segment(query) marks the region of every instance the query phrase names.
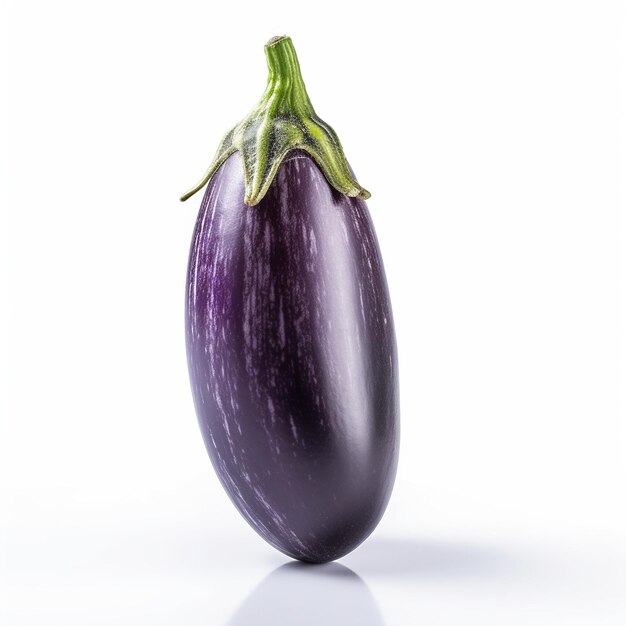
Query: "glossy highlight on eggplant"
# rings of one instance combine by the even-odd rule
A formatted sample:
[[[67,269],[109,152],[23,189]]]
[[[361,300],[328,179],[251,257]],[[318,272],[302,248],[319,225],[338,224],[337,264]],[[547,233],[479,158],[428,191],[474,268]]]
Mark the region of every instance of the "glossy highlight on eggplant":
[[[319,154],[292,134],[285,154],[259,154],[272,142],[248,137],[239,150],[220,149],[212,167],[193,235],[188,267],[186,298],[186,337],[189,372],[196,411],[207,451],[222,485],[239,512],[266,541],[292,558],[314,563],[332,561],[350,552],[372,532],[383,514],[391,493],[398,461],[399,431],[397,356],[392,313],[381,253],[364,198],[370,195],[356,182],[332,129],[327,129],[332,141],[320,140],[326,151]],[[306,94],[291,41],[284,37],[271,39],[266,48],[270,70],[269,90],[278,90],[283,102],[292,102],[284,111],[258,106],[252,116],[280,129],[286,115],[296,126],[298,114],[317,120]],[[263,184],[255,186],[249,165],[260,158]],[[272,63],[275,71],[288,73],[272,85]],[[282,92],[298,85],[297,95]],[[332,177],[326,173],[340,163]]]

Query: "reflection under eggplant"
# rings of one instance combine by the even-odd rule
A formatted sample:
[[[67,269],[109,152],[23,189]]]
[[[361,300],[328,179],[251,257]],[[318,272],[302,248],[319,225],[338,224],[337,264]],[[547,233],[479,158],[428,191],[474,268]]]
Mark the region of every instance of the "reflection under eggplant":
[[[281,566],[265,577],[242,603],[229,622],[229,626],[280,626],[297,624],[301,626],[344,626],[349,623],[361,626],[382,626],[384,622],[374,597],[365,582],[352,570],[337,563],[313,566],[293,561]]]

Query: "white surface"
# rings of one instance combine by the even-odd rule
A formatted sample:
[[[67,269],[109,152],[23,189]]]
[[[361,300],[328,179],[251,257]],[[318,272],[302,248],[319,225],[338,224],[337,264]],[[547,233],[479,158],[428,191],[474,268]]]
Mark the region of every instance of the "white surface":
[[[625,196],[624,14],[619,2],[587,1],[356,3],[65,2],[10,2],[2,19],[10,64],[3,91],[8,100],[3,146],[3,253],[11,279],[2,283],[3,381],[0,461],[3,587],[0,606],[2,624],[339,624],[622,625],[626,619],[626,547],[624,383],[624,200]],[[315,108],[337,130],[360,181],[374,193],[369,203],[383,250],[394,307],[400,353],[403,435],[398,483],[388,513],[370,541],[336,565],[314,569],[294,566],[260,540],[232,508],[213,475],[196,426],[186,373],[182,321],[185,262],[199,197],[182,206],[176,198],[202,175],[223,132],[245,114],[261,93],[266,78],[262,46],[271,35],[291,34]]]

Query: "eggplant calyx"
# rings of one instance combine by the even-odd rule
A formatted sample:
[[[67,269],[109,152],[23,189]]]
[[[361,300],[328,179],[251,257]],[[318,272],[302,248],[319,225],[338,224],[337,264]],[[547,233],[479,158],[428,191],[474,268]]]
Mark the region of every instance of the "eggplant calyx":
[[[351,197],[370,198],[370,193],[358,184],[350,170],[340,142],[334,130],[316,115],[307,93],[294,47],[289,36],[273,37],[265,46],[269,74],[266,89],[259,102],[249,114],[223,137],[211,165],[201,181],[181,197],[181,201],[185,201],[206,185],[217,170],[231,154],[239,150],[243,161],[245,184],[245,203],[250,206],[258,204],[268,191],[282,161],[290,150],[299,149],[309,153],[332,186],[341,193]]]

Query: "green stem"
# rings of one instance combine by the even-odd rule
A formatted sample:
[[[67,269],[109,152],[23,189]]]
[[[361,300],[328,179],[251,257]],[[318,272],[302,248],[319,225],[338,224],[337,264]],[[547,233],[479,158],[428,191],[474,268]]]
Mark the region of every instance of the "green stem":
[[[236,126],[225,135],[209,169],[200,183],[180,198],[185,201],[203,187],[227,158],[235,151],[239,151],[242,156],[245,180],[245,203],[251,206],[257,205],[267,192],[283,159],[290,150],[301,149],[310,154],[322,171],[330,184],[340,192],[351,197],[368,198],[370,194],[356,182],[349,168],[338,138],[333,129],[316,115],[307,93],[294,47],[289,36],[273,37],[265,46],[268,68],[268,82],[264,93],[256,107]]]
[[[266,90],[261,100],[269,101],[273,99],[275,103],[272,111],[285,113],[296,112],[303,114],[309,114],[314,113],[312,105],[308,96],[293,43],[289,37],[282,36],[274,38],[267,43],[265,47],[268,69],[268,80]]]

